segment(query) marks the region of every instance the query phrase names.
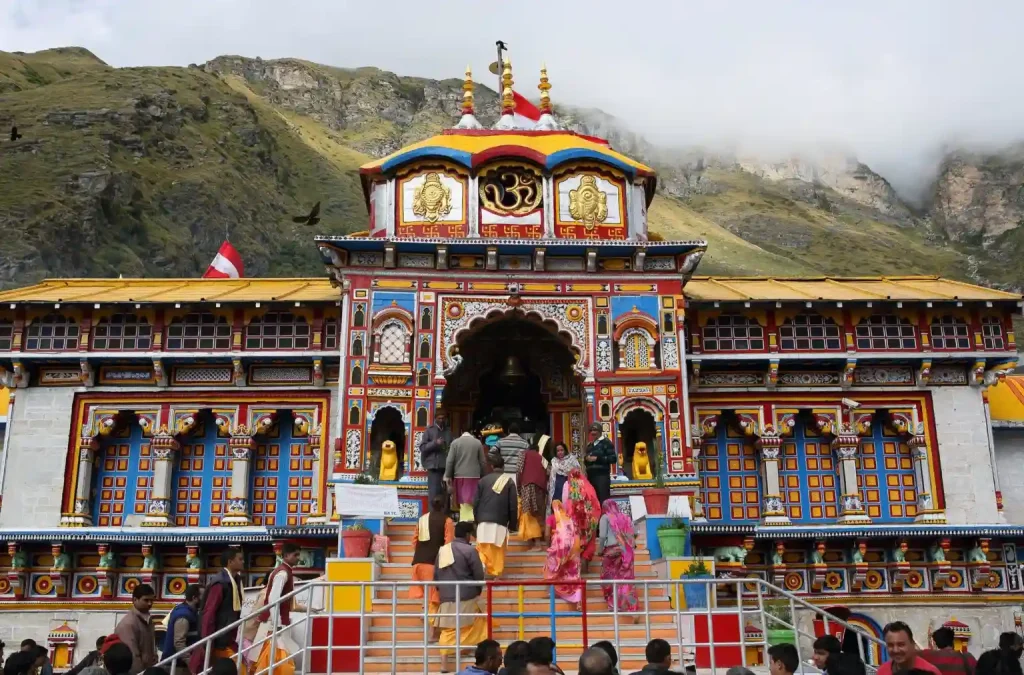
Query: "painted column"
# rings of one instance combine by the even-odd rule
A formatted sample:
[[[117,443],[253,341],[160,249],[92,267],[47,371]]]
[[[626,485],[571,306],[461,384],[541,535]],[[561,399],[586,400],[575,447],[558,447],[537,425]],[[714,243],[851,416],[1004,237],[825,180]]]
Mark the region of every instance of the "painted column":
[[[780,470],[780,459],[782,439],[774,428],[768,427],[763,430],[755,443],[762,456],[761,466],[763,486],[762,525],[790,525],[791,522],[784,510],[781,493]]]
[[[176,453],[180,448],[180,444],[164,425],[153,437],[151,441],[151,450],[153,461],[153,475],[150,498],[142,526],[155,527],[166,527],[171,525],[171,481]]]
[[[835,437],[832,441],[831,446],[837,457],[840,491],[840,514],[836,524],[866,524],[871,522],[865,511],[858,486],[857,477],[856,459],[860,448],[860,439],[854,426],[846,421],[838,424]]]
[[[336,426],[338,435],[334,445],[334,451],[332,459],[331,474],[341,473],[344,465],[345,439],[344,423],[347,412],[347,406],[345,393],[349,370],[347,364],[349,337],[349,322],[351,281],[340,277],[339,282],[341,297],[341,307],[339,333],[339,356],[340,362],[337,391],[337,415]],[[327,514],[331,513],[329,505],[325,503],[324,508]],[[367,315],[367,324],[370,319]]]
[[[914,523],[946,523],[944,510],[936,509],[933,496],[934,483],[929,460],[930,454],[923,423],[917,422],[915,432],[910,438],[908,443],[914,462],[917,485],[917,508],[918,512]]]
[[[90,526],[92,521],[90,500],[95,453],[99,448],[99,443],[96,436],[83,435],[79,440],[78,449],[78,468],[73,509],[73,516],[65,516],[61,521],[61,526]]]
[[[680,318],[678,311],[676,317],[678,329],[677,334],[677,347],[679,354],[682,399],[680,403],[683,415],[684,463],[684,472],[688,474],[696,473],[696,468],[694,460],[695,451],[692,433],[691,411],[689,401],[689,379],[688,364],[686,359],[685,336],[685,318]]]
[[[310,524],[326,522],[328,513],[324,488],[324,482],[321,474],[323,463],[321,452],[322,436],[322,427],[318,425],[310,430],[308,439],[310,450],[314,455],[313,474],[315,478],[314,493],[315,510],[306,521]]]
[[[249,492],[251,481],[251,462],[252,452],[255,446],[255,442],[247,427],[240,425],[233,430],[229,439],[228,448],[231,459],[231,468],[232,480],[227,509],[221,524],[225,526],[247,526],[251,524],[249,509]]]

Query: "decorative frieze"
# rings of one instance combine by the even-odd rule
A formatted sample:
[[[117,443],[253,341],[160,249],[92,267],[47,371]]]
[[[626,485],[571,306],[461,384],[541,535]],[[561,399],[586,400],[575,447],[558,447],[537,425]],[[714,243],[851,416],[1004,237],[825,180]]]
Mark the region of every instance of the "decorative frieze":
[[[135,385],[152,385],[157,383],[152,365],[105,365],[100,367],[98,380],[101,385],[114,385],[118,386]]]
[[[828,371],[800,371],[796,372],[783,372],[778,375],[778,387],[812,387],[839,386],[842,382],[842,378],[840,372]]]
[[[968,374],[966,365],[953,365],[941,365],[932,367],[929,384],[933,386],[954,385],[968,385]]]
[[[186,386],[218,386],[226,384],[232,384],[234,379],[234,371],[231,365],[203,365],[201,366],[173,366],[171,381],[173,385]]]
[[[703,372],[699,374],[699,380],[700,386],[713,387],[742,387],[763,386],[765,382],[765,374],[761,372]],[[695,369],[699,367],[695,361],[694,365]]]
[[[854,372],[854,382],[858,385],[887,386],[909,386],[915,383],[914,373],[911,368],[898,366],[877,367],[873,366],[860,366]]]
[[[249,384],[256,385],[299,384],[313,384],[312,366],[293,364],[291,365],[254,365],[250,367]]]

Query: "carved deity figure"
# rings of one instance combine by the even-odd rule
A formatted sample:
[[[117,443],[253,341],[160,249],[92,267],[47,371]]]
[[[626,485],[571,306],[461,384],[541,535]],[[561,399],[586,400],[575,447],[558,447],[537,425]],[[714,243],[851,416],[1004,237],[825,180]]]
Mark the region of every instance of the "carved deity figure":
[[[393,481],[397,479],[398,461],[398,457],[396,444],[392,440],[387,440],[382,443],[381,450],[381,454],[379,480],[384,481]]]
[[[198,570],[202,568],[202,563],[201,558],[198,554],[193,556],[192,556],[187,559],[187,568],[190,570]]]
[[[116,567],[116,556],[112,550],[108,549],[100,558],[97,566],[102,569],[110,569]]]
[[[729,547],[719,547],[715,549],[713,555],[714,559],[720,562],[733,562],[744,563],[747,553],[745,548],[737,546],[731,546]]]
[[[968,553],[968,563],[983,563],[988,562],[987,555],[980,544],[976,544]]]
[[[777,566],[784,564],[783,552],[777,548],[772,555],[772,565]]]
[[[63,551],[55,557],[53,568],[54,571],[63,572],[68,571],[71,567],[71,557],[67,552]]]
[[[140,569],[148,571],[157,569],[159,563],[156,554],[150,551],[144,558],[142,568]]]
[[[935,544],[929,548],[929,557],[932,562],[943,563],[947,561],[944,550],[940,544]]]
[[[864,554],[860,545],[853,547],[851,551],[851,562],[855,564],[861,564],[865,562],[864,558]]]
[[[653,478],[650,461],[648,454],[646,443],[642,442],[637,442],[634,447],[634,451],[632,463],[633,479],[638,480],[644,479],[649,480]]]
[[[574,220],[581,222],[588,231],[593,230],[596,225],[605,221],[608,215],[607,200],[607,195],[597,188],[596,176],[586,175],[581,178],[579,188],[569,191],[569,208],[570,214]]]
[[[825,564],[824,557],[824,551],[823,547],[816,547],[812,552],[811,556],[811,560],[812,564],[816,565],[820,565]]]
[[[20,569],[28,566],[28,554],[23,550],[17,550],[12,557],[11,567],[14,569]]]
[[[451,190],[442,184],[439,174],[435,172],[431,172],[425,175],[424,183],[414,190],[412,209],[413,213],[427,222],[436,223],[440,218],[449,214],[452,208],[451,199]]]
[[[906,551],[904,545],[900,544],[893,549],[891,553],[893,561],[897,563],[902,563],[906,562]]]

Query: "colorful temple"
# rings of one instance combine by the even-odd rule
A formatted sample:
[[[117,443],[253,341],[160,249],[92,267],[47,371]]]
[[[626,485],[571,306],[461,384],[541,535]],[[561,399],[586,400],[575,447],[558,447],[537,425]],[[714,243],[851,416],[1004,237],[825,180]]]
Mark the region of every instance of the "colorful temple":
[[[656,172],[597,139],[561,129],[550,103],[546,73],[540,82],[542,119],[531,129],[519,128],[506,63],[502,117],[494,129],[483,129],[475,117],[469,73],[462,118],[455,127],[361,168],[370,226],[364,233],[315,241],[329,275],[321,279],[56,279],[0,293],[0,363],[10,395],[0,405],[3,452],[0,461],[0,634],[59,645],[68,660],[110,629],[137,583],[153,583],[163,612],[217,567],[216,557],[228,542],[246,552],[248,581],[256,585],[274,565],[274,543],[294,539],[306,549],[300,574],[315,577],[339,551],[334,486],[378,470],[382,443],[395,442],[402,519],[419,516],[427,494],[417,443],[438,410],[445,410],[457,431],[513,422],[582,451],[586,425],[599,420],[620,452],[612,493],[627,509],[653,482],[632,477],[633,450],[641,443],[660,459],[665,485],[690,506],[692,551],[715,559],[717,575],[758,576],[824,607],[847,606],[854,622],[870,630],[900,618],[922,633],[956,618],[977,649],[993,647],[999,630],[1011,630],[1024,598],[1017,546],[1024,545],[1023,388],[1012,376],[1018,355],[1010,317],[1020,310],[1021,296],[935,277],[725,278],[696,275],[705,241],[666,241],[648,229],[647,212],[656,191]],[[991,407],[1006,417],[990,427]]]

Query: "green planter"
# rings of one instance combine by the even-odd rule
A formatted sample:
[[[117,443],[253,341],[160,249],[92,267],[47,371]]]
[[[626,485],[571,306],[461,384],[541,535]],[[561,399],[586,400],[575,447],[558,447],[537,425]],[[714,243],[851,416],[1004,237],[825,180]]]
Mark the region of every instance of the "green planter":
[[[672,557],[683,557],[685,550],[687,531],[682,529],[658,529],[657,534],[663,558]]]
[[[793,630],[785,629],[775,629],[766,631],[766,639],[769,646],[785,643],[795,644],[795,634]]]

